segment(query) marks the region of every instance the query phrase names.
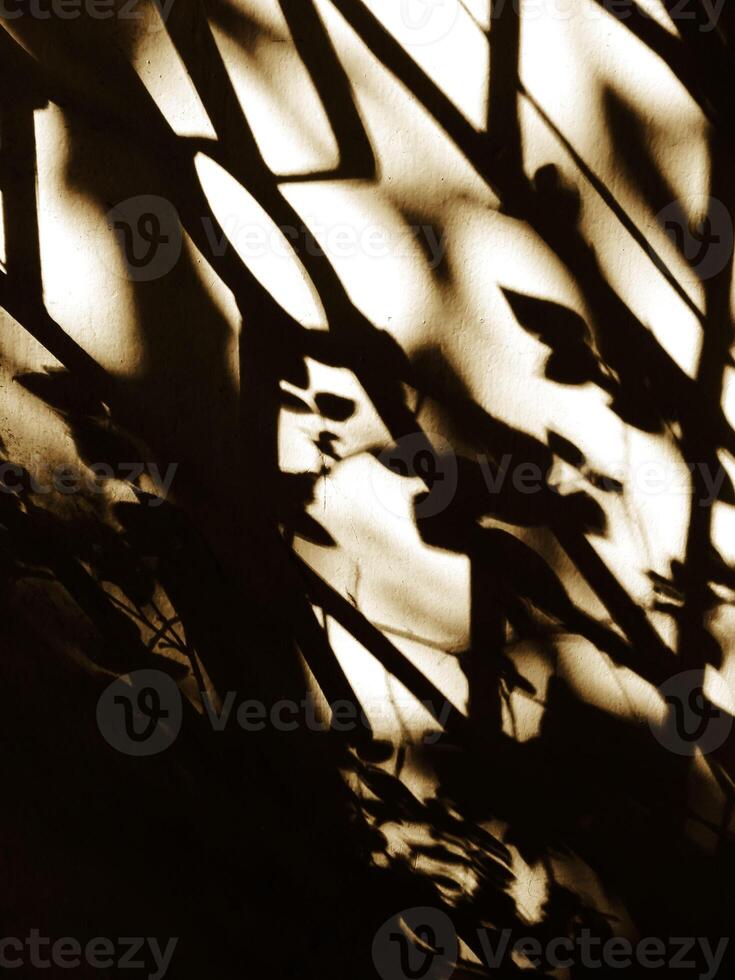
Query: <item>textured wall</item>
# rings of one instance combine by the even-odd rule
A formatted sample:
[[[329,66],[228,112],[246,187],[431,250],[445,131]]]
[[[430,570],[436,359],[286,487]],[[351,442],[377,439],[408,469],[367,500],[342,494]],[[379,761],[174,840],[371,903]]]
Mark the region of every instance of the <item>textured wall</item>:
[[[318,92],[278,6],[265,0],[217,1],[209,11],[214,38],[257,146],[299,221],[283,226],[213,156],[214,125],[158,14],[140,6],[140,18],[81,23],[9,22],[9,32],[92,106],[88,123],[53,102],[35,111],[41,271],[45,304],[52,318],[115,379],[125,427],[139,436],[141,458],[178,466],[168,496],[193,513],[217,547],[230,548],[229,528],[243,499],[242,475],[257,480],[257,459],[235,473],[234,460],[248,436],[248,419],[238,420],[240,319],[237,299],[204,243],[220,258],[234,250],[281,308],[307,329],[326,330],[330,320],[315,284],[288,242],[312,232],[356,309],[399,344],[426,386],[406,386],[406,399],[437,451],[442,480],[437,510],[445,511],[455,497],[457,456],[483,464],[484,422],[452,415],[439,395],[449,387],[496,419],[549,445],[549,431],[574,444],[586,460],[557,451],[549,480],[564,496],[585,491],[604,511],[605,527],[586,539],[666,643],[677,647],[677,621],[655,588],[685,556],[693,492],[675,420],[649,432],[615,401],[615,371],[605,383],[549,376],[550,342],[522,325],[508,295],[521,294],[560,304],[590,324],[618,309],[586,291],[572,257],[554,248],[555,232],[538,213],[520,213],[447,131],[480,134],[486,125],[490,58],[488,12],[481,0],[369,0],[367,5],[444,100],[441,120],[373,53],[333,3],[315,4],[344,71],[376,163],[371,176],[369,154],[340,173],[341,155],[328,110],[335,91]],[[710,124],[683,82],[625,24],[589,0],[574,4],[526,1],[522,10],[518,110],[526,178],[553,164],[569,213],[557,215],[591,247],[583,268],[599,276],[687,377],[697,377],[710,282],[724,267],[715,248],[704,271],[696,266],[696,243],[671,233],[681,211],[694,224],[710,209],[725,247],[732,223],[710,167]],[[458,655],[471,645],[472,565],[467,553],[423,539],[412,509],[425,481],[389,466],[394,442],[358,371],[308,357],[308,383],[283,379],[277,458],[282,472],[315,477],[308,513],[324,534],[293,534],[293,548],[362,613],[465,714],[469,681]],[[667,706],[654,684],[571,631],[560,630],[551,656],[547,643],[509,635],[508,655],[537,690],[534,698],[516,690],[503,712],[505,731],[522,742],[539,734],[550,676],[561,676],[577,699],[638,729],[663,720]],[[33,472],[76,457],[65,422],[12,378],[59,364],[2,310],[3,436],[10,456]],[[378,735],[417,750],[402,776],[420,796],[430,796],[436,779],[421,750],[422,736],[438,727],[415,697],[338,623],[323,619],[334,650]],[[228,245],[206,215],[192,211],[201,236],[175,232],[177,200],[167,206],[167,154],[146,108],[146,89],[175,133],[196,142],[195,172]],[[513,530],[554,568],[577,605],[617,634],[619,625],[541,517]],[[152,209],[161,212],[172,239],[152,274],[131,273],[113,223]],[[705,692],[716,704],[733,712],[732,591],[722,580],[708,626],[722,649],[721,666],[706,665]],[[689,772],[689,806],[716,824],[726,800],[703,756],[697,756]],[[526,916],[537,918],[545,893],[546,871],[515,856]],[[712,506],[712,542],[727,564],[735,561],[732,499]],[[582,881],[601,906],[626,914],[575,859],[559,859],[557,872]],[[676,39],[676,25],[652,2],[644,5],[663,38]],[[723,374],[724,418],[735,423],[731,363]],[[135,500],[124,481],[108,482],[108,499]],[[692,821],[689,835],[707,851],[715,836]],[[477,518],[483,527],[511,527],[488,506]],[[323,411],[325,394],[340,396],[348,410]],[[625,357],[633,364],[643,355],[621,334]],[[211,53],[201,57],[199,82],[210,78]],[[222,120],[233,123],[232,103],[222,99]],[[244,139],[241,162],[246,173],[251,145]],[[732,458],[721,449],[720,462],[732,476]],[[157,480],[147,470],[140,487],[153,489]],[[145,87],[131,87],[128,61]],[[400,851],[404,826],[390,843]]]

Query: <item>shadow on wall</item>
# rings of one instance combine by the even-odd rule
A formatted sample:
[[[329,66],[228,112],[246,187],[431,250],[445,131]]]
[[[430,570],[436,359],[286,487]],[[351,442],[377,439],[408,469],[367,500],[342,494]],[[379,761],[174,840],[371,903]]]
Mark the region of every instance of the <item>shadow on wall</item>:
[[[621,937],[728,936],[732,893],[732,697],[726,687],[734,571],[717,538],[717,521],[735,502],[729,471],[735,437],[722,403],[731,367],[732,239],[720,223],[730,213],[729,34],[660,31],[638,11],[625,26],[667,63],[708,119],[709,205],[698,225],[681,204],[668,251],[635,220],[547,116],[559,158],[525,170],[527,107],[544,112],[520,79],[522,22],[513,4],[492,6],[486,131],[479,132],[366,2],[282,0],[267,11],[174,2],[164,20],[39,19],[26,14],[0,31],[0,120],[4,261],[0,279],[7,398],[38,413],[40,457],[24,447],[24,425],[5,415],[0,509],[5,647],[2,722],[11,790],[0,826],[8,880],[7,935],[179,937],[172,975],[386,976],[373,943],[381,924],[402,910],[428,906],[449,912],[461,942],[457,975],[485,975],[479,929],[535,938]],[[376,78],[400,82],[437,153],[455,153],[483,210],[528,241],[575,290],[568,303],[493,279],[494,321],[459,332],[472,288],[450,236],[466,199],[445,197],[434,212],[391,198],[369,93],[351,69],[358,50]],[[302,214],[300,192],[343,183],[359,194],[412,236],[406,264],[418,264],[434,336],[374,321],[355,300],[348,271]],[[614,425],[625,445],[648,445],[689,473],[684,553],[625,552],[624,561],[647,590],[632,592],[615,551],[639,503],[628,473],[613,472],[585,426],[579,441],[550,414],[539,432],[531,388],[556,405],[577,397]],[[300,174],[274,173],[243,100],[243,73],[285,95],[268,67],[282,60],[307,74],[336,150],[333,165]],[[620,291],[583,222],[592,192],[640,255],[640,278],[660,275],[702,331],[697,368],[684,371]],[[257,274],[223,213],[215,214],[195,161],[205,155],[246,192],[287,241],[288,254],[322,307],[325,329],[300,321]],[[650,145],[644,110],[609,89],[600,92],[597,121],[615,142],[617,163],[642,212],[660,214],[676,196]],[[173,52],[208,121],[209,136],[179,135],[132,65],[158,49]],[[112,266],[82,290],[78,323],[58,290],[48,238],[71,198],[79,213],[79,249],[99,248]],[[519,362],[517,378],[490,377],[478,391],[478,367],[457,361],[463,346],[491,366],[504,337]],[[675,247],[697,280],[701,306],[672,271]],[[367,675],[392,712],[387,730],[376,715]],[[311,723],[272,722],[313,701]],[[263,714],[257,729],[232,705],[247,701]],[[707,233],[725,258],[691,250]],[[48,150],[52,133],[64,133],[63,161]],[[528,881],[541,895],[532,911],[522,898]],[[381,262],[365,265],[379,294]],[[345,704],[361,722],[339,724]],[[511,411],[494,390],[513,391]],[[135,750],[156,734],[161,748]]]

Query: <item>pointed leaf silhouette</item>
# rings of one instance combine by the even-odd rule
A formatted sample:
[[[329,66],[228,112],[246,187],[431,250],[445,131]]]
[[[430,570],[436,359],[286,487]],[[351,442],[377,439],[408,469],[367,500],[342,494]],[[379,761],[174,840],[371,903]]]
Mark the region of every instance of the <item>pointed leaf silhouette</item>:
[[[57,368],[48,368],[43,372],[34,372],[18,375],[14,379],[24,388],[64,415],[79,415],[104,416],[106,412],[102,402],[68,370]]]
[[[660,433],[663,429],[663,421],[648,398],[640,397],[627,388],[619,388],[609,407],[623,421],[643,431],[650,433]]]
[[[388,740],[373,739],[359,745],[357,751],[360,758],[365,761],[375,763],[384,762],[391,758],[395,750],[392,742]]]
[[[384,771],[373,766],[363,766],[359,771],[360,778],[373,793],[387,804],[395,806],[397,814],[404,818],[421,820],[425,809],[419,799],[413,795],[400,779]]]
[[[450,864],[456,864],[471,865],[472,861],[464,854],[451,850],[443,844],[425,845],[421,844],[413,845],[413,850],[430,859]]]
[[[281,400],[283,405],[287,410],[302,414],[312,414],[313,410],[311,406],[305,401],[300,398],[293,393],[281,388]]]
[[[604,474],[597,471],[586,471],[585,477],[593,487],[604,492],[619,494],[624,493],[624,486],[619,480]]]
[[[435,873],[430,875],[432,881],[439,887],[444,889],[445,891],[458,892],[462,892],[462,885],[454,879],[440,873]]]
[[[553,430],[547,430],[547,442],[552,452],[566,462],[578,469],[582,469],[586,463],[586,458],[583,452],[572,442]]]
[[[337,545],[334,539],[325,528],[309,515],[304,512],[295,516],[286,522],[289,530],[297,536],[315,544],[325,547],[333,547]]]
[[[573,310],[554,301],[541,299],[501,287],[503,293],[520,325],[552,350],[545,368],[546,377],[559,383],[573,385],[596,382],[606,386],[607,382],[600,369],[599,360],[590,343],[591,335],[588,327],[582,317]]]
[[[528,332],[539,338],[541,342],[553,349],[561,349],[586,344],[590,336],[589,329],[581,316],[571,309],[555,302],[516,292],[504,287],[500,288],[519,324]]]
[[[317,394],[314,400],[321,414],[326,418],[336,421],[344,421],[351,417],[354,413],[356,406],[355,402],[351,399],[331,393],[322,392]]]
[[[90,418],[79,418],[70,423],[70,431],[80,457],[87,465],[104,464],[110,465],[118,478],[130,479],[131,475],[129,464],[139,462],[141,453],[129,436],[108,420],[101,420]]]
[[[316,448],[324,455],[336,460],[340,459],[339,454],[334,447],[334,443],[340,438],[335,434],[327,431],[321,431],[315,443]]]
[[[590,348],[582,346],[577,346],[567,349],[553,351],[547,360],[544,371],[546,378],[559,384],[578,385],[597,381],[600,374],[598,361]]]

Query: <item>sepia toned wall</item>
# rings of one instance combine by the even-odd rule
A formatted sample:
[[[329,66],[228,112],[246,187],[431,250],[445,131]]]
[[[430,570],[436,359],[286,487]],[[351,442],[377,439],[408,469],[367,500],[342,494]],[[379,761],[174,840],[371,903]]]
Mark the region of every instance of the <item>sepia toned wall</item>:
[[[334,93],[317,91],[278,3],[218,0],[207,7],[214,39],[257,147],[303,227],[274,221],[245,186],[206,152],[216,131],[157,11],[136,6],[139,17],[87,23],[7,22],[9,33],[101,113],[126,125],[80,124],[78,116],[53,103],[34,111],[43,299],[52,318],[114,378],[126,428],[141,436],[141,458],[178,465],[168,496],[194,514],[216,546],[228,549],[229,528],[243,499],[242,470],[234,467],[249,421],[238,417],[240,313],[229,284],[185,230],[157,273],[135,280],[113,223],[150,209],[149,195],[167,201],[167,159],[148,120],[147,92],[177,136],[196,142],[195,171],[209,206],[239,256],[282,309],[309,330],[331,326],[319,293],[288,241],[310,229],[355,308],[398,343],[428,388],[450,384],[497,420],[546,443],[552,431],[575,445],[587,460],[582,469],[556,455],[551,482],[564,496],[584,490],[604,512],[606,528],[588,542],[668,645],[677,646],[677,619],[659,608],[651,572],[669,580],[672,561],[684,562],[693,491],[674,427],[647,433],[612,410],[610,392],[593,383],[564,384],[545,376],[550,346],[521,326],[507,298],[510,291],[563,305],[593,325],[599,311],[533,216],[517,214],[409,88],[366,46],[335,3],[317,0],[316,10],[349,83],[368,142],[341,175],[340,148],[323,101]],[[684,374],[696,378],[707,311],[707,284],[727,262],[728,206],[710,208],[720,192],[710,166],[710,127],[699,105],[662,59],[598,3],[524,2],[521,11],[518,109],[525,176],[553,165],[602,277]],[[394,440],[358,376],[353,370],[308,359],[308,386],[282,381],[286,399],[278,418],[278,462],[281,472],[316,476],[309,514],[328,536],[322,542],[294,533],[293,550],[365,615],[463,713],[467,712],[468,682],[458,655],[470,647],[471,561],[464,552],[427,544],[414,521],[414,497],[425,489],[421,477],[401,476],[388,463]],[[488,115],[489,11],[482,0],[370,0],[366,5],[447,101],[447,113],[466,132],[484,132]],[[521,672],[533,677],[539,697],[512,696],[516,718],[504,713],[506,731],[523,741],[539,733],[549,676],[560,674],[580,700],[638,727],[663,719],[666,704],[655,686],[581,637],[561,631],[554,652],[524,639],[508,651]],[[64,422],[12,379],[55,365],[47,352],[0,310],[4,433],[8,454],[31,470],[76,457]],[[329,639],[378,736],[409,747],[438,726],[417,700],[345,628],[325,617]],[[440,457],[448,506],[453,496],[456,456],[483,461],[482,430],[451,417],[441,400],[408,387],[405,396]],[[617,631],[610,612],[542,521],[513,530],[550,563],[580,608]],[[723,601],[708,623],[723,652],[721,668],[706,667],[705,690],[714,703],[733,712],[732,593],[722,585]],[[725,259],[711,252],[712,273],[691,267],[697,245],[685,237],[683,250],[665,224],[677,203],[694,226],[709,211],[720,218]],[[718,822],[725,799],[702,757],[690,771],[690,806]],[[712,505],[713,544],[727,564],[735,562],[732,502]],[[415,766],[403,774],[417,793],[430,796],[434,780],[417,747]],[[658,3],[643,6],[664,36],[676,37],[676,27]],[[345,418],[326,418],[318,408],[321,394],[342,396]],[[732,362],[723,374],[724,416],[735,424]],[[105,490],[115,499],[135,499],[125,483],[112,481]],[[595,487],[590,472],[619,480],[620,492]],[[218,233],[202,214],[202,234],[217,253]],[[707,851],[714,839],[693,824],[690,834]],[[543,896],[544,882],[518,868],[519,876]],[[481,525],[508,527],[487,511]],[[721,450],[719,459],[732,477],[732,457]],[[131,89],[128,63],[143,84]],[[249,142],[243,141],[242,166],[248,168]],[[319,442],[330,431],[333,456]]]

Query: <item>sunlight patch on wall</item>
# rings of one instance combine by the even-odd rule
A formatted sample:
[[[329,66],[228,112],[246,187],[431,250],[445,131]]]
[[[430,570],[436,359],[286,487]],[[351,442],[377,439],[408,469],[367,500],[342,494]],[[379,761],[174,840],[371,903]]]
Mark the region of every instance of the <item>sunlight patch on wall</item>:
[[[705,122],[699,109],[667,67],[621,24],[608,16],[589,18],[582,11],[568,19],[530,21],[524,25],[522,69],[523,81],[554,123],[662,257],[685,292],[701,306],[702,287],[665,228],[665,217],[655,217],[679,198],[691,213],[693,198],[707,199],[708,175]],[[566,151],[531,112],[526,113],[528,171],[555,159],[582,191],[581,227],[586,240],[591,242],[607,277],[633,311],[654,333],[673,359],[689,374],[693,371],[702,338],[697,319],[570,161]],[[578,95],[582,89],[588,94],[582,103]]]
[[[636,0],[636,5],[649,17],[675,37],[678,37],[678,31],[674,22],[670,16],[662,0]]]
[[[585,207],[581,224],[586,241],[593,242],[605,278],[643,326],[651,331],[663,349],[683,371],[691,377],[695,375],[703,337],[699,317],[663,277],[640,247],[615,220],[599,197],[590,193],[585,196]],[[655,223],[641,216],[640,228],[659,253],[664,255],[677,280],[691,297],[700,291],[681,279],[679,262],[668,262],[672,257],[667,246],[669,242],[662,242]]]
[[[516,902],[519,915],[524,923],[531,924],[541,923],[544,918],[545,905],[549,897],[549,873],[542,860],[530,864],[525,861],[518,849],[511,844],[507,844],[513,859],[512,864],[513,878],[508,888],[508,893]],[[523,961],[523,956],[517,956],[517,960]]]
[[[394,36],[441,90],[478,129],[483,128],[485,123],[487,78],[489,58],[486,38],[474,18],[459,0],[366,0],[366,6],[376,15],[387,30]]]
[[[0,423],[5,446],[3,456],[24,467],[43,484],[47,484],[49,475],[57,467],[79,459],[64,420],[60,415],[14,380],[14,374],[58,366],[54,358],[21,327],[0,310],[0,325],[3,329],[0,345],[0,385],[3,391],[3,402],[0,411]]]
[[[727,562],[731,565],[735,565],[735,508],[719,502],[713,509],[712,518],[712,534],[713,544]]]
[[[576,289],[563,265],[523,223],[493,212],[468,207],[455,209],[455,217],[448,231],[453,244],[449,259],[456,275],[456,286],[461,296],[451,334],[443,323],[439,328],[444,346],[476,399],[492,414],[543,440],[550,417],[561,431],[579,432],[580,419],[596,434],[597,444],[616,445],[620,423],[606,408],[607,397],[591,385],[572,388],[552,383],[542,376],[548,348],[518,325],[499,286],[577,308]],[[518,398],[518,383],[522,378],[523,398]]]
[[[428,217],[439,212],[458,195],[494,205],[497,199],[460,150],[455,147],[442,128],[420,104],[416,98],[378,59],[327,0],[318,5],[341,61],[349,75],[359,110],[377,156],[379,171],[379,189],[403,210]],[[485,99],[486,77],[477,80],[478,98]],[[478,124],[484,125],[484,117],[478,116]],[[467,66],[462,59],[463,73]]]
[[[731,366],[726,366],[723,376],[722,395],[721,399],[724,415],[731,427],[735,428],[735,367]]]
[[[279,13],[277,28],[270,28],[270,36],[245,53],[240,42],[216,22],[212,24],[213,33],[224,60],[235,92],[265,161],[273,172],[292,175],[330,169],[337,165],[337,148],[328,117],[306,69],[295,49],[283,17]]]
[[[625,487],[624,499],[610,503],[608,536],[595,541],[595,547],[639,604],[646,606],[651,601],[651,583],[647,576],[649,568],[665,576],[671,559],[681,559],[685,552],[691,494],[691,477],[672,440],[625,427],[622,454],[610,464]]]
[[[319,299],[287,237],[303,235],[302,228],[280,229],[250,193],[218,164],[200,152],[195,159],[195,165],[205,193],[220,226],[244,264],[284,310],[304,325],[325,325],[325,315]],[[215,250],[225,249],[229,246],[216,229],[210,225],[206,232]]]
[[[463,299],[451,332],[444,322],[436,338],[473,398],[492,415],[545,442],[549,426],[576,445],[595,469],[622,482],[623,495],[597,493],[579,478],[577,488],[591,492],[608,513],[607,538],[594,538],[594,546],[637,600],[646,604],[650,597],[650,582],[645,574],[649,566],[664,574],[669,560],[682,554],[688,517],[689,477],[668,442],[627,428],[609,406],[610,396],[591,384],[576,386],[558,384],[543,376],[549,348],[520,328],[497,285],[556,302],[585,315],[567,271],[522,224],[495,213],[474,213],[469,207],[450,228],[450,263],[456,271],[456,287]],[[631,553],[639,557],[631,563]]]
[[[735,697],[719,671],[710,664],[707,664],[705,668],[704,685],[703,684],[704,691],[708,699],[714,704],[731,714],[735,715]]]
[[[648,112],[660,114],[661,118],[676,115],[688,107],[690,116],[701,113],[694,100],[666,63],[629,29],[625,22],[602,13],[599,17],[591,17],[580,11],[580,15],[569,19],[569,42],[576,46],[581,70],[588,74],[588,84],[594,79],[613,86],[626,93],[637,106],[645,106]],[[585,7],[599,10],[595,0],[586,0]]]
[[[196,136],[215,138],[215,132],[193,84],[168,34],[158,21],[159,17],[152,5],[143,5],[139,12],[143,20],[136,32],[133,45],[128,57],[149,93],[175,133],[180,136]]]
[[[328,431],[331,447],[336,457],[343,459],[390,444],[390,434],[354,373],[347,369],[324,364],[307,356],[304,360],[309,382],[304,389],[283,381],[280,386],[286,398],[279,414],[279,465],[282,472],[318,473],[333,465],[333,460],[318,448],[320,434]],[[333,410],[330,415],[323,415],[320,410],[327,395],[335,406],[335,399],[340,399],[339,411]]]
[[[517,687],[509,691],[507,698],[501,703],[503,731],[509,737],[521,743],[540,737],[546,710],[546,700],[549,681],[555,669],[545,651],[535,642],[520,639],[507,646],[507,654],[519,672],[534,689],[533,693]]]
[[[735,603],[730,603],[721,607],[715,617],[715,635],[724,639],[735,635]],[[732,648],[732,643],[722,642],[724,658],[719,672],[729,692],[735,692],[735,652]]]
[[[676,291],[639,243],[622,224],[619,218],[580,170],[570,154],[531,104],[523,102],[522,115],[526,148],[526,169],[529,174],[550,163],[557,167],[564,185],[580,194],[581,207],[579,226],[585,241],[592,244],[607,280],[641,322],[651,330],[673,360],[690,376],[694,373],[701,345],[702,334],[699,318],[683,297],[688,295],[694,302],[698,289],[691,286],[692,275],[681,277],[678,261],[671,263],[671,242],[663,233],[663,218],[659,225],[644,202],[628,193],[628,185],[607,159],[596,162],[592,169],[594,176],[602,180],[607,190],[611,192],[644,237],[666,261],[681,287],[684,296]],[[698,156],[702,153],[701,139],[697,133],[686,146],[695,148]]]
[[[661,700],[656,689],[634,672],[618,666],[605,654],[580,637],[568,635],[561,638],[556,645],[558,653],[558,674],[584,704],[629,722],[639,723],[649,718],[659,722],[661,714]]]
[[[556,123],[570,138],[580,135],[588,120],[579,93],[585,93],[585,103],[588,107],[594,94],[589,75],[583,60],[572,23],[576,15],[562,17],[525,16],[522,24],[519,72],[523,84],[543,106]]]
[[[334,268],[352,301],[371,321],[400,339],[416,328],[429,305],[435,288],[425,255],[417,238],[427,233],[418,225],[408,223],[400,212],[377,194],[374,188],[331,182],[314,185],[290,185],[283,188],[284,195],[303,218]],[[429,251],[434,247],[437,262],[441,244],[434,239],[428,243]]]
[[[429,648],[457,651],[466,647],[469,635],[470,569],[466,555],[429,546],[421,538],[413,520],[413,499],[423,486],[417,478],[405,478],[393,473],[369,453],[360,454],[336,463],[315,483],[313,500],[306,511],[333,539],[335,545],[321,549],[307,543],[304,554],[319,573],[329,577],[330,571],[344,565],[344,559],[336,562],[336,550],[355,566],[355,575],[345,579],[356,604],[369,619],[396,637],[412,638]],[[342,582],[334,582],[337,588],[342,588]]]
[[[691,220],[708,200],[710,173],[708,153],[708,125],[699,107],[666,65],[621,24],[611,21],[612,43],[602,44],[602,38],[577,32],[578,49],[588,53],[595,47],[596,60],[587,55],[585,69],[600,82],[600,104],[591,104],[590,111],[597,114],[598,125],[592,120],[587,132],[595,135],[589,149],[596,153],[592,164],[639,225],[689,294],[701,305],[702,294],[698,278],[676,247],[672,234],[665,229],[666,211],[674,201],[680,201]]]
[[[417,743],[429,733],[439,733],[439,726],[425,706],[396,678],[388,674],[376,658],[336,621],[328,619],[328,635],[336,656],[348,679],[359,693],[360,702],[377,738],[389,738],[399,731],[405,741]],[[409,645],[398,641],[395,645],[400,647],[406,658],[420,664],[420,669],[460,710],[467,694],[466,682],[455,661],[445,657],[441,662],[422,651],[418,658],[412,650],[409,656]]]
[[[67,132],[62,111],[52,104],[48,109],[35,113],[38,166],[38,206],[41,259],[45,303],[50,315],[93,357],[113,373],[134,373],[139,365],[140,354],[133,294],[119,246],[96,205],[69,185],[66,172]]]
[[[489,0],[460,0],[463,6],[479,27],[483,30],[488,30],[490,26],[490,4]]]
[[[605,218],[602,203],[588,208],[589,222],[584,223],[589,230],[585,237],[594,242],[605,277],[645,329],[650,330],[662,348],[687,375],[695,377],[703,336],[699,317],[674,291],[649,261],[640,248],[626,235],[611,228],[609,217]],[[592,217],[593,212],[600,219],[596,223]]]
[[[6,374],[8,386],[15,375],[35,371],[42,371],[46,368],[58,368],[63,367],[29,332],[4,309],[0,308],[0,327],[3,331],[0,335],[0,373]],[[6,421],[9,415],[5,415]]]

